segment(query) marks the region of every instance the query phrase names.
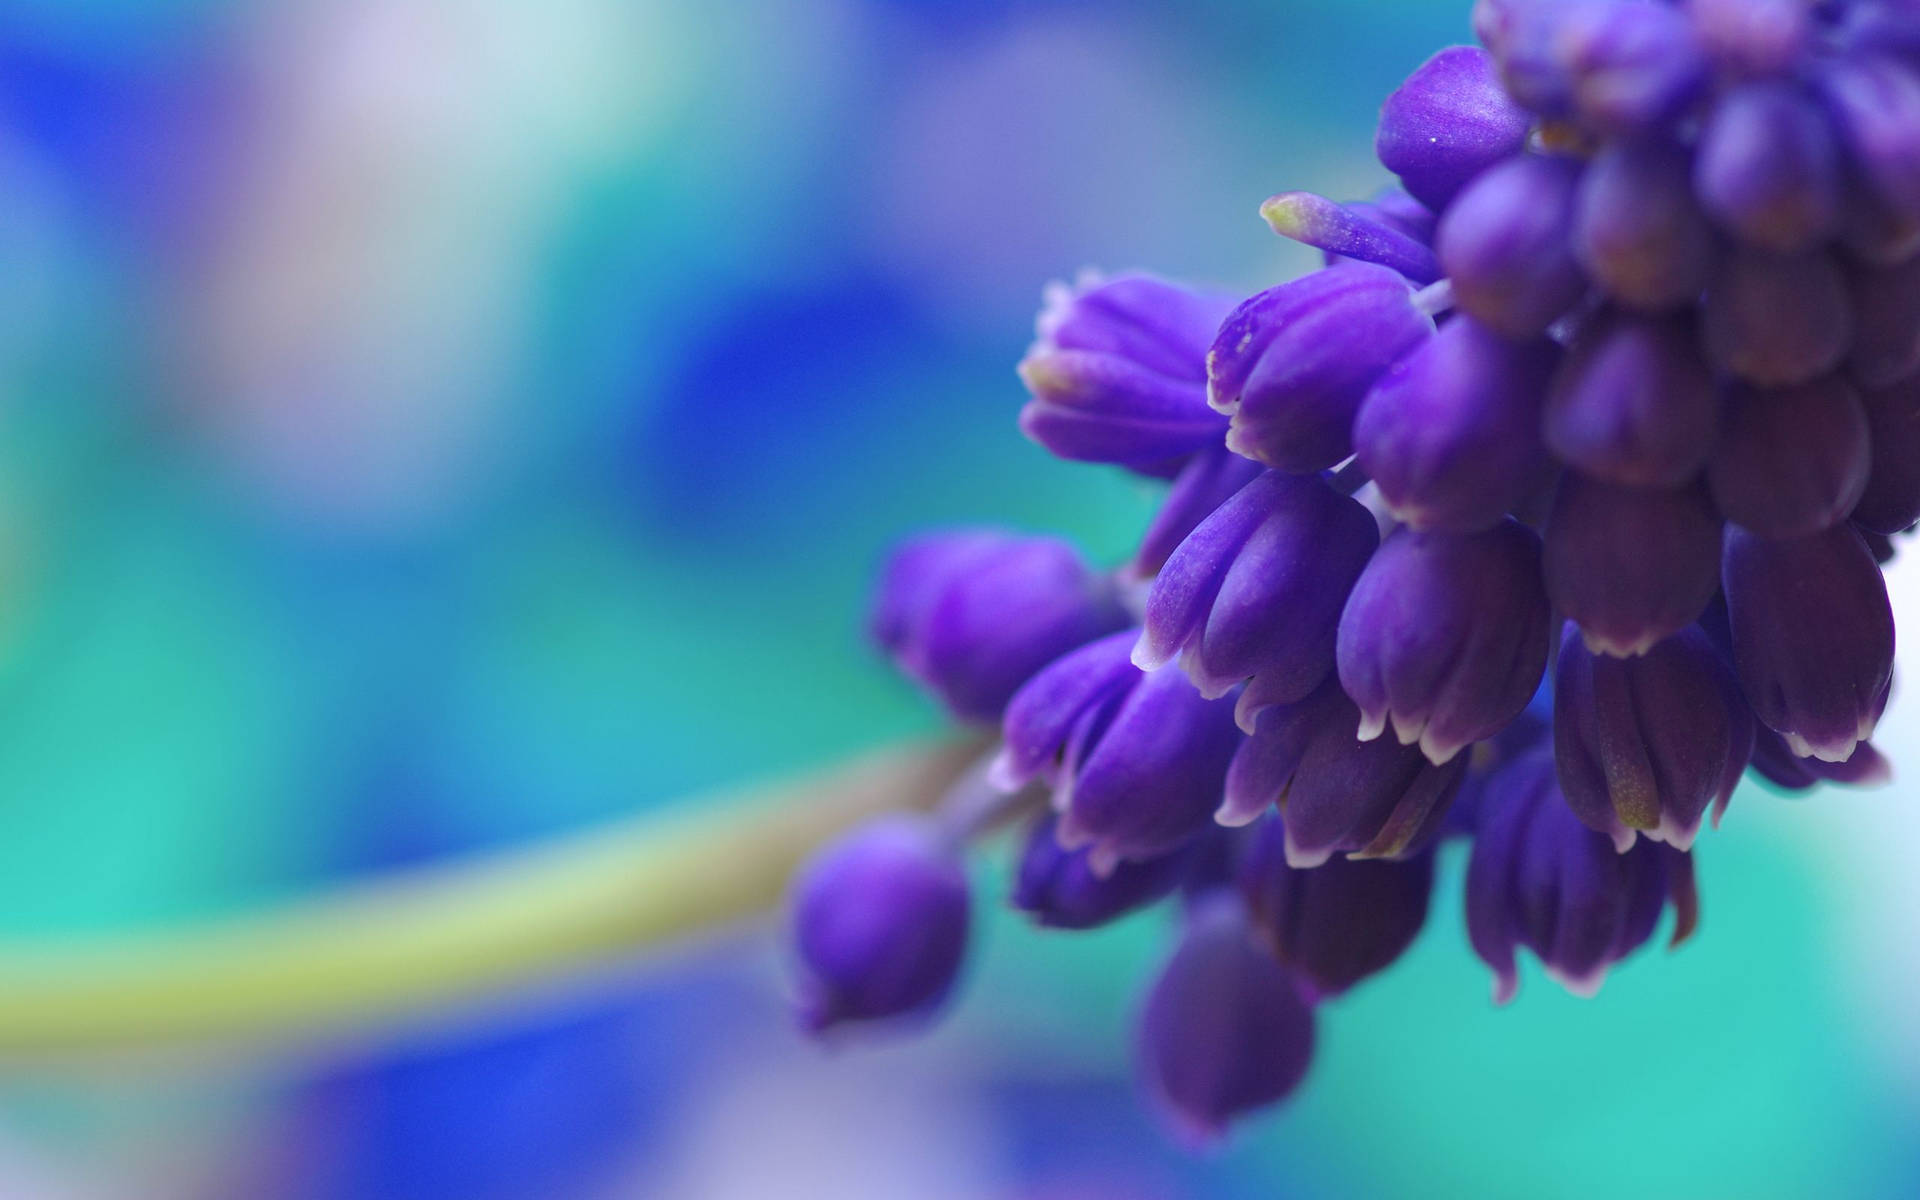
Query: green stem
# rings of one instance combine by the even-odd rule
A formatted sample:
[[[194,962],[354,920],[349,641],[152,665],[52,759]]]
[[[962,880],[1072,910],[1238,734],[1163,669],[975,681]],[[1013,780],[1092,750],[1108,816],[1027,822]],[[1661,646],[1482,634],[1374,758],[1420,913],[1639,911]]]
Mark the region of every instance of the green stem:
[[[92,1049],[243,1038],[294,1038],[390,1025],[429,1010],[489,997],[540,980],[629,957],[636,951],[759,913],[777,900],[790,873],[814,847],[849,825],[888,809],[929,808],[980,750],[977,744],[940,743],[886,751],[746,796],[688,801],[668,817],[648,816],[487,859],[433,866],[202,927],[113,938],[68,946],[0,947],[0,1055],[16,1058]]]

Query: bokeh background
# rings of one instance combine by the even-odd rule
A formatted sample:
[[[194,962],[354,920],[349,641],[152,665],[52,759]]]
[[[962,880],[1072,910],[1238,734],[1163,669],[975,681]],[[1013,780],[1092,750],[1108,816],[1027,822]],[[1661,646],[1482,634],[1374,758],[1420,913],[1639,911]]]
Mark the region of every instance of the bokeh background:
[[[1014,432],[1018,359],[1042,283],[1089,266],[1138,267],[1254,291],[1303,265],[1254,215],[1282,187],[1358,196],[1384,181],[1369,152],[1377,102],[1430,50],[1466,37],[1467,0],[9,0],[0,17],[0,930],[9,943],[79,938],[232,913],[410,864],[508,846],[874,748],[939,722],[860,642],[862,590],[886,543],[921,524],[973,520],[1068,531],[1110,561],[1130,548],[1154,497],[1119,474],[1053,463]],[[1704,934],[1679,954],[1645,953],[1584,1003],[1529,974],[1517,1004],[1497,1011],[1460,927],[1456,860],[1432,924],[1408,961],[1329,1011],[1311,1084],[1289,1108],[1201,1158],[1178,1151],[1142,1112],[1126,1073],[1132,1005],[1168,931],[1151,915],[1094,936],[1045,936],[993,911],[1005,870],[983,863],[981,949],[952,1019],[925,1038],[824,1054],[789,1029],[775,940],[754,929],[620,970],[581,993],[346,1044],[8,1066],[0,1083],[0,1196],[28,1198],[1025,1198],[1909,1195],[1920,1191],[1920,796],[1904,785],[1792,802],[1749,787],[1703,849]],[[1914,705],[1896,699],[1881,740],[1907,779],[1920,779]],[[1920,616],[1920,577],[1896,569],[1896,606]]]

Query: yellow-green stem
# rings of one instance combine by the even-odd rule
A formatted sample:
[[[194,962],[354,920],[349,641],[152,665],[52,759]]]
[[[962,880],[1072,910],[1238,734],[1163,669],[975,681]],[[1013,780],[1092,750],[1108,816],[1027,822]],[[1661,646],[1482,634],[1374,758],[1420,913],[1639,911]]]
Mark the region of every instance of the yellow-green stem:
[[[293,1038],[376,1027],[622,957],[760,912],[776,900],[793,869],[815,846],[853,823],[884,810],[929,807],[980,750],[976,744],[941,743],[883,752],[793,782],[743,795],[688,801],[666,816],[637,819],[506,854],[416,870],[206,926],[117,937],[67,946],[0,947],[0,1056],[16,1058],[71,1051],[240,1038]]]

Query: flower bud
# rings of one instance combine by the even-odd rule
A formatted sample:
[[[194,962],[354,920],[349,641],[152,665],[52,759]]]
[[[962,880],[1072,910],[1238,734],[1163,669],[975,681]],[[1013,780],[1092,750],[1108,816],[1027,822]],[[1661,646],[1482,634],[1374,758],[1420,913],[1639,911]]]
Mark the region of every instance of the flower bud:
[[[1697,476],[1713,445],[1718,410],[1712,377],[1698,351],[1691,323],[1683,317],[1651,318],[1615,312],[1601,315],[1586,323],[1554,378],[1546,403],[1544,425],[1546,442],[1561,459],[1590,476],[1616,484],[1651,487],[1677,486]]]
[[[932,822],[922,818],[892,817],[872,822],[826,847],[803,868],[794,887],[792,931],[800,968],[798,1012],[804,1027],[817,1032],[845,1020],[869,1020],[927,1012],[947,995],[962,963],[968,935],[968,890],[963,868]]]
[[[1009,792],[1037,777],[1053,784],[1059,843],[1068,850],[1087,848],[1093,871],[1108,875],[1120,862],[1150,859],[1172,851],[1206,824],[1221,799],[1224,774],[1240,739],[1230,699],[1206,700],[1175,666],[1143,673],[1128,660],[1138,633],[1129,630],[1093,643],[1051,664],[1021,688],[1009,704],[1003,726],[1005,745],[992,770],[993,783]]]
[[[1070,851],[1061,846],[1057,838],[1058,815],[1047,813],[1030,825],[1017,869],[1012,899],[1014,907],[1030,915],[1040,926],[1074,930],[1098,927],[1166,896],[1182,883],[1192,847],[1184,846],[1168,854],[1138,862],[1121,862],[1104,876],[1094,870],[1085,849]]]
[[[1260,711],[1252,735],[1244,741],[1227,774],[1225,801],[1216,819],[1227,825],[1247,824],[1273,804],[1280,805],[1286,832],[1286,860],[1297,868],[1315,868],[1340,851],[1361,858],[1408,856],[1420,852],[1436,838],[1464,774],[1467,758],[1459,755],[1444,766],[1435,766],[1417,748],[1381,738],[1361,742],[1355,733],[1360,713],[1335,680],[1330,680],[1304,702]]]
[[[1920,371],[1920,256],[1893,266],[1853,265],[1847,273],[1851,309],[1854,314],[1854,337],[1847,361],[1848,373],[1864,388],[1885,388]]]
[[[1588,827],[1611,837],[1621,853],[1633,846],[1637,833],[1684,850],[1690,848],[1706,810],[1716,805],[1716,822],[1751,757],[1755,724],[1737,685],[1707,636],[1695,626],[1661,641],[1643,656],[1626,659],[1591,654],[1569,626],[1562,644],[1556,675],[1553,739],[1559,784],[1574,814]]]
[[[1426,921],[1433,880],[1434,855],[1428,851],[1402,861],[1335,859],[1306,871],[1286,863],[1284,827],[1279,819],[1268,817],[1257,826],[1238,870],[1238,882],[1255,924],[1283,965],[1288,966],[1314,1002],[1341,994],[1359,981],[1388,967],[1411,945]]]
[[[1863,787],[1882,787],[1892,779],[1891,765],[1869,742],[1861,741],[1843,763],[1827,763],[1817,759],[1794,756],[1782,737],[1761,725],[1757,730],[1756,741],[1751,767],[1764,779],[1778,789],[1789,792],[1803,792],[1826,782]]]
[[[1171,556],[1155,581],[1146,604],[1144,632],[1133,657],[1136,666],[1152,671],[1177,657],[1204,697],[1220,697],[1251,676],[1263,677],[1262,694],[1275,703],[1293,702],[1311,693],[1333,668],[1336,626],[1350,590],[1378,543],[1377,523],[1360,503],[1331,489],[1319,476],[1295,476],[1270,471],[1255,479],[1201,523]]]
[[[1260,464],[1228,450],[1223,444],[1193,455],[1177,475],[1144,537],[1127,571],[1136,579],[1147,579],[1157,574],[1177,547],[1205,519],[1266,469]]]
[[[1037,322],[1037,338],[1018,368],[1032,398],[1022,411],[1019,425],[1027,436],[1062,459],[1116,464],[1160,475],[1188,454],[1219,442],[1225,423],[1207,406],[1205,356],[1220,322],[1232,307],[1231,300],[1200,293],[1151,276],[1131,275],[1104,281],[1089,277],[1073,287],[1053,284]]]
[[[1668,6],[1614,0],[1607,3],[1571,5],[1554,42],[1554,54],[1567,68],[1573,107],[1583,123],[1606,134],[1628,135],[1642,132],[1677,117],[1699,93],[1707,75],[1707,64],[1687,17]]]
[[[1574,256],[1570,236],[1581,165],[1569,158],[1530,154],[1512,157],[1480,175],[1444,213],[1437,233],[1437,249],[1460,309],[1501,333],[1516,338],[1539,335],[1576,304],[1587,291],[1587,281]]]
[[[906,541],[894,552],[884,568],[870,623],[873,637],[902,671],[945,704],[960,720],[996,722],[1012,695],[1032,675],[1060,655],[1128,624],[1111,581],[1094,573],[1068,543],[1051,537],[1026,537],[993,530],[966,530],[923,535]]]
[[[1544,534],[1543,568],[1547,593],[1556,610],[1579,624],[1585,644],[1595,652],[1620,656],[1636,656],[1696,620],[1717,591],[1722,523],[1701,486],[1672,489],[1628,488],[1596,481],[1569,471],[1562,478]]]
[[[1515,949],[1524,946],[1539,956],[1549,976],[1575,995],[1591,996],[1599,989],[1608,970],[1650,938],[1664,906],[1670,902],[1676,913],[1671,945],[1681,944],[1697,924],[1698,902],[1690,854],[1648,840],[1620,853],[1608,837],[1589,829],[1576,818],[1559,792],[1552,756],[1541,753],[1511,764],[1490,781],[1483,798],[1483,823],[1474,841],[1466,883],[1467,928],[1475,951],[1495,973],[1495,1002],[1507,1003],[1518,989]]]
[[[1193,907],[1184,936],[1148,993],[1137,1037],[1139,1068],[1145,1088],[1177,1132],[1198,1144],[1219,1140],[1232,1120],[1282,1100],[1298,1086],[1311,1063],[1314,1041],[1314,1014],[1285,969],[1263,949],[1238,898],[1223,889]]]
[[[1892,213],[1909,218],[1920,216],[1920,78],[1911,65],[1885,55],[1836,59],[1819,78],[1822,93],[1846,149],[1872,195]]]
[[[1702,132],[1694,167],[1695,187],[1703,205],[1718,222],[1748,244],[1782,255],[1810,250],[1839,229],[1841,195],[1839,149],[1827,117],[1818,104],[1788,83],[1769,81],[1739,86],[1719,99]]]
[[[1869,424],[1870,464],[1866,486],[1852,514],[1852,521],[1866,530],[1886,536],[1907,529],[1920,519],[1920,376],[1864,395],[1864,407]]]
[[[1870,462],[1868,417],[1855,390],[1840,376],[1831,375],[1799,387],[1765,390],[1736,385],[1731,390],[1719,443],[1709,464],[1708,479],[1712,497],[1725,518],[1767,538],[1795,537],[1818,532],[1842,521],[1854,508],[1867,482]]]
[[[1658,139],[1617,142],[1597,153],[1581,181],[1574,213],[1573,251],[1588,275],[1616,301],[1639,310],[1658,311],[1694,303],[1706,288],[1713,270],[1716,253],[1714,233],[1694,196],[1688,153],[1670,142]]]
[[[1226,319],[1207,359],[1209,401],[1232,418],[1226,444],[1239,453],[1285,471],[1303,473],[1332,467],[1352,453],[1352,426],[1360,402],[1381,373],[1431,336],[1434,322],[1414,305],[1412,290],[1400,276],[1381,266],[1354,264],[1325,269],[1261,293],[1246,301]]]
[[[1384,103],[1375,144],[1380,163],[1399,177],[1408,192],[1434,211],[1443,210],[1478,173],[1524,148],[1530,124],[1527,114],[1512,102],[1496,78],[1490,55],[1476,47],[1458,46],[1440,51],[1414,72]]]
[[[1736,672],[1757,718],[1781,735],[1794,755],[1841,763],[1870,735],[1878,715],[1878,702],[1890,680],[1894,653],[1894,622],[1883,578],[1865,542],[1848,524],[1818,534],[1789,540],[1766,539],[1733,525],[1727,530],[1722,571]]]
[[[1311,193],[1293,192],[1272,196],[1261,206],[1261,214],[1275,233],[1342,258],[1384,266],[1421,285],[1439,278],[1438,262],[1428,245],[1388,223],[1372,221],[1352,206],[1345,206]]]
[[[1807,382],[1838,367],[1847,355],[1852,334],[1852,313],[1843,278],[1831,256],[1817,251],[1785,257],[1741,247],[1724,258],[1706,297],[1704,313],[1704,342],[1710,359],[1722,369],[1757,385],[1778,387]]]
[[[1483,533],[1459,535],[1399,531],[1387,539],[1359,579],[1340,619],[1337,651],[1340,682],[1359,709],[1358,735],[1363,741],[1378,737],[1390,723],[1402,745],[1416,744],[1432,763],[1446,763],[1470,744],[1500,731],[1525,708],[1540,682],[1550,649],[1550,612],[1542,582],[1540,540],[1531,530],[1510,519]]]
[[[1756,76],[1778,75],[1788,70],[1807,48],[1811,35],[1810,5],[1804,0],[1686,0],[1686,7],[1697,37],[1713,61],[1734,74]]]
[[[1355,452],[1395,518],[1419,529],[1468,532],[1492,527],[1542,485],[1550,468],[1540,433],[1542,399],[1560,352],[1547,338],[1516,341],[1497,335],[1468,316],[1455,316],[1434,337],[1383,375],[1363,402],[1355,424]]]

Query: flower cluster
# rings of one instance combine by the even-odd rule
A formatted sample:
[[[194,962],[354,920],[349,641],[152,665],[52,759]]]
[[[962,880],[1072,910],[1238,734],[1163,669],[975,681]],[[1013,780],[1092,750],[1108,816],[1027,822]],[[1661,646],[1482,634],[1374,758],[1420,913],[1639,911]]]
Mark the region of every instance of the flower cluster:
[[[1880,568],[1920,513],[1920,7],[1888,0],[1479,0],[1473,24],[1483,46],[1443,49],[1384,103],[1375,151],[1399,182],[1363,203],[1285,192],[1261,208],[1274,230],[1324,251],[1325,267],[1238,303],[1141,274],[1054,288],[1019,373],[1031,394],[1020,428],[1055,455],[1172,480],[1133,561],[1102,575],[1055,541],[976,531],[927,536],[896,554],[882,584],[875,629],[897,663],[962,718],[996,725],[1001,743],[988,777],[1013,812],[1042,791],[1052,802],[1027,817],[1013,902],[1042,925],[1082,929],[1179,895],[1186,932],[1146,998],[1138,1051],[1145,1082],[1179,1128],[1201,1136],[1291,1091],[1308,1067],[1318,1006],[1395,961],[1426,921],[1437,845],[1467,838],[1466,925],[1503,1001],[1514,993],[1519,946],[1569,989],[1586,995],[1673,910],[1675,944],[1697,923],[1692,844],[1750,768],[1780,789],[1883,780],[1886,767],[1868,741],[1891,690],[1895,629]],[[813,1022],[927,1012],[959,970],[966,927],[957,820],[862,830],[802,879],[794,912]]]

